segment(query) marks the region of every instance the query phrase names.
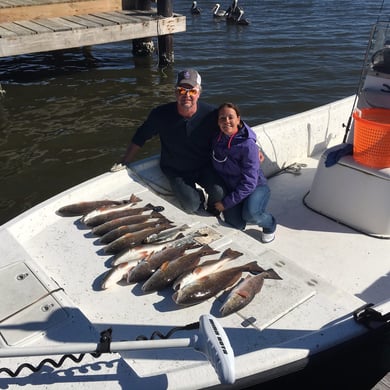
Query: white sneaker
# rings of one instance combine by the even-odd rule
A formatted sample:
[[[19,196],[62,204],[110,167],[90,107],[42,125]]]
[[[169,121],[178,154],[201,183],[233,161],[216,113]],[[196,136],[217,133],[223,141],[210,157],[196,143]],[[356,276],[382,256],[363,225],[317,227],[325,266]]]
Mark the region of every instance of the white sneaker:
[[[261,241],[264,243],[268,243],[272,242],[275,238],[275,234],[274,232],[272,233],[266,233],[262,232],[261,235]]]

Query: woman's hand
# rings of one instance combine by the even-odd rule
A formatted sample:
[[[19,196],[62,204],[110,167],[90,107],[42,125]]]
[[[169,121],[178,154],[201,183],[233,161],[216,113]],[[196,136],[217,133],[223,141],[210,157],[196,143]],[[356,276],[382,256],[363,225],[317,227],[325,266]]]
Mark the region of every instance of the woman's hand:
[[[261,164],[265,159],[265,157],[262,151],[260,149],[259,152],[259,159]]]

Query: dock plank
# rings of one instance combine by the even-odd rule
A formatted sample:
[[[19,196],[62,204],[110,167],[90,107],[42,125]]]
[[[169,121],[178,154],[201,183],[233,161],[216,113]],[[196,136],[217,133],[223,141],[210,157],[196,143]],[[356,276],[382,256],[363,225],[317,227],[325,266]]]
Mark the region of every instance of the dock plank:
[[[53,31],[50,28],[43,26],[33,21],[19,21],[14,23],[15,24],[19,25],[27,29],[29,29],[35,33],[39,34],[40,33],[49,32]],[[0,37],[2,34],[0,30],[0,32]]]
[[[0,57],[73,48],[148,37],[154,37],[186,31],[186,17],[176,14],[171,17],[163,17],[155,15],[147,16],[151,13],[136,11],[133,18],[129,12],[121,14],[121,10],[114,13],[95,13],[79,17],[83,20],[76,20],[75,16],[58,18],[38,19],[26,24],[5,22],[0,24]],[[39,24],[49,30],[41,31],[32,31],[32,22]],[[97,26],[99,19],[106,20]]]
[[[49,19],[43,19],[45,20],[40,19],[36,21],[36,22],[45,27],[52,30],[53,31],[65,31],[77,29],[82,29],[86,27],[84,26],[74,22],[64,19],[66,18],[51,18]]]
[[[105,26],[109,26],[113,25],[113,22],[111,22],[105,19],[97,17],[93,15],[75,15],[73,16],[67,16],[63,18],[72,22],[77,23],[87,28],[100,27]]]
[[[11,31],[5,28],[0,26],[0,36],[1,36],[5,37],[14,36],[18,34],[13,31]]]
[[[35,34],[35,32],[31,31],[31,30],[20,25],[16,23],[11,23],[7,22],[5,23],[1,23],[0,26],[1,27],[7,30],[14,32],[16,35],[21,36]]]

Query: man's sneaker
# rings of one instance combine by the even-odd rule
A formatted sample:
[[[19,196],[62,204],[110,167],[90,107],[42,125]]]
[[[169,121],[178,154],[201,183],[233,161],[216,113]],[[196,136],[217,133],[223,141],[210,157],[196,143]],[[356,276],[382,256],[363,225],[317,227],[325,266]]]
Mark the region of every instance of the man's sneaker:
[[[274,231],[273,233],[266,233],[262,232],[261,237],[261,241],[264,243],[269,243],[271,242],[275,239],[275,235]]]

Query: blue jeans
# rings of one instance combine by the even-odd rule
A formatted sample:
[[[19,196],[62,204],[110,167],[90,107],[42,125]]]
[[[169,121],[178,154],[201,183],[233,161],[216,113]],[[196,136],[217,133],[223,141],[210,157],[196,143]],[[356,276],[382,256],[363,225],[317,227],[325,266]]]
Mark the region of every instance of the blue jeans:
[[[196,184],[202,187],[208,195],[207,206],[208,210],[213,213],[214,207],[214,203],[222,200],[225,195],[225,187],[223,182],[210,165],[209,165],[198,171],[184,174],[176,173],[163,168],[163,171],[170,183],[173,193],[178,200],[182,208],[188,213],[194,213],[202,206],[205,199],[203,192],[196,189]]]
[[[268,202],[270,197],[270,188],[266,185],[256,187],[255,191],[237,205],[229,209],[227,209],[223,212],[225,221],[236,228],[241,230],[245,229],[247,223],[257,224],[258,226],[262,227],[264,233],[273,233],[276,229],[276,220],[271,214],[265,211]]]

